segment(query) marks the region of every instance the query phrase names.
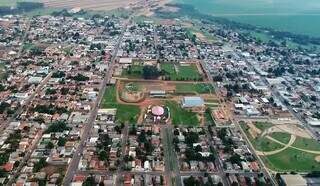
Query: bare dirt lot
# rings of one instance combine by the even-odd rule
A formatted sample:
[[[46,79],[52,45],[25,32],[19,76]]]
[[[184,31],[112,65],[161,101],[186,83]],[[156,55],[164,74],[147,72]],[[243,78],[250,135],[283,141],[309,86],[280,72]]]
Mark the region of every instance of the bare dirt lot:
[[[139,1],[137,0],[41,0],[45,5],[46,7],[53,8],[78,8],[94,10],[110,10],[118,8],[125,8],[130,6]]]

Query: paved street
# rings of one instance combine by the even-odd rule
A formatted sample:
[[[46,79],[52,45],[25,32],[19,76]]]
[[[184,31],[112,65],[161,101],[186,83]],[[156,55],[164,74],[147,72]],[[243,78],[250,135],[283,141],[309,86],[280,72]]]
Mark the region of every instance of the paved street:
[[[122,41],[123,35],[126,29],[127,25],[128,24],[126,24],[120,36],[116,46],[108,69],[103,80],[99,93],[92,110],[90,114],[90,116],[83,130],[78,147],[77,148],[68,167],[66,174],[63,181],[63,185],[66,186],[70,185],[72,181],[73,177],[77,171],[80,160],[85,144],[86,140],[90,137],[90,132],[96,118],[98,110],[99,110],[99,105],[103,98],[104,93],[107,87],[106,86],[112,77],[113,69],[115,63],[118,50]],[[131,17],[129,20],[130,21]]]

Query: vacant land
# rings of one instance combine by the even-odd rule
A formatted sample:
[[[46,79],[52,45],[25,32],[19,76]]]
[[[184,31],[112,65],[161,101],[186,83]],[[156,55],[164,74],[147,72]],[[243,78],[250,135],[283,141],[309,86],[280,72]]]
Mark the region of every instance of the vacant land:
[[[193,80],[197,81],[202,80],[202,77],[199,72],[196,66],[197,65],[191,64],[184,65],[166,64],[161,64],[161,69],[165,71],[166,75],[166,79],[174,80],[178,81],[185,80]]]
[[[173,126],[174,125],[182,125],[195,126],[199,124],[199,121],[196,113],[192,112],[182,108],[180,105],[173,101],[167,101],[165,105],[169,107],[172,121]]]
[[[102,103],[102,107],[105,108],[117,108],[116,120],[120,122],[125,122],[136,123],[140,113],[140,109],[138,106],[132,105],[126,105],[117,103],[116,94],[116,89],[114,86],[110,86],[109,88],[108,86],[104,96]]]
[[[187,84],[181,83],[177,83],[176,86],[176,93],[180,94],[187,93],[192,93],[203,94],[214,93],[214,89],[212,85],[211,84],[201,83]]]

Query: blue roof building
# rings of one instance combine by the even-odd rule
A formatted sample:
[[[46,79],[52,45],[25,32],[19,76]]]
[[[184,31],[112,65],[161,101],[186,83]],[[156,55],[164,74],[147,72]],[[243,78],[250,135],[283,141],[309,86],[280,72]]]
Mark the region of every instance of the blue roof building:
[[[203,107],[204,105],[204,100],[200,97],[184,97],[182,101],[182,107],[185,108],[199,107]]]

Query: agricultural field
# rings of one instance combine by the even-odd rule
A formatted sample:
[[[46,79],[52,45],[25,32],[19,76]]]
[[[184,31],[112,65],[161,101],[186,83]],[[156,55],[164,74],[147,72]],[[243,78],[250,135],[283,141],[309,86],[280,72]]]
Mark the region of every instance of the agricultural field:
[[[177,83],[176,86],[176,90],[175,92],[179,94],[187,93],[204,94],[209,94],[214,93],[214,88],[211,84],[201,83],[187,84],[181,83]]]
[[[113,86],[107,88],[103,98],[101,106],[103,107],[101,108],[117,108],[116,120],[120,122],[125,122],[136,123],[140,113],[140,109],[138,106],[132,105],[119,104],[117,101],[116,94],[116,88]]]
[[[257,153],[262,159],[269,168],[276,171],[284,171],[307,172],[311,171],[320,170],[320,146],[319,142],[311,138],[305,130],[293,124],[285,124],[277,125],[270,123],[264,122],[260,122],[246,123],[242,122],[240,125],[245,134]]]
[[[173,125],[181,125],[192,126],[196,126],[199,124],[199,120],[196,113],[192,112],[182,108],[180,105],[173,101],[166,101],[166,106],[168,106],[170,110],[172,122]]]
[[[165,73],[166,79],[177,81],[183,81],[183,80],[187,81],[189,80],[200,81],[203,79],[198,70],[196,66],[197,65],[192,64],[188,65],[179,65],[171,64],[163,63],[165,64],[161,64],[161,69],[166,72]]]

